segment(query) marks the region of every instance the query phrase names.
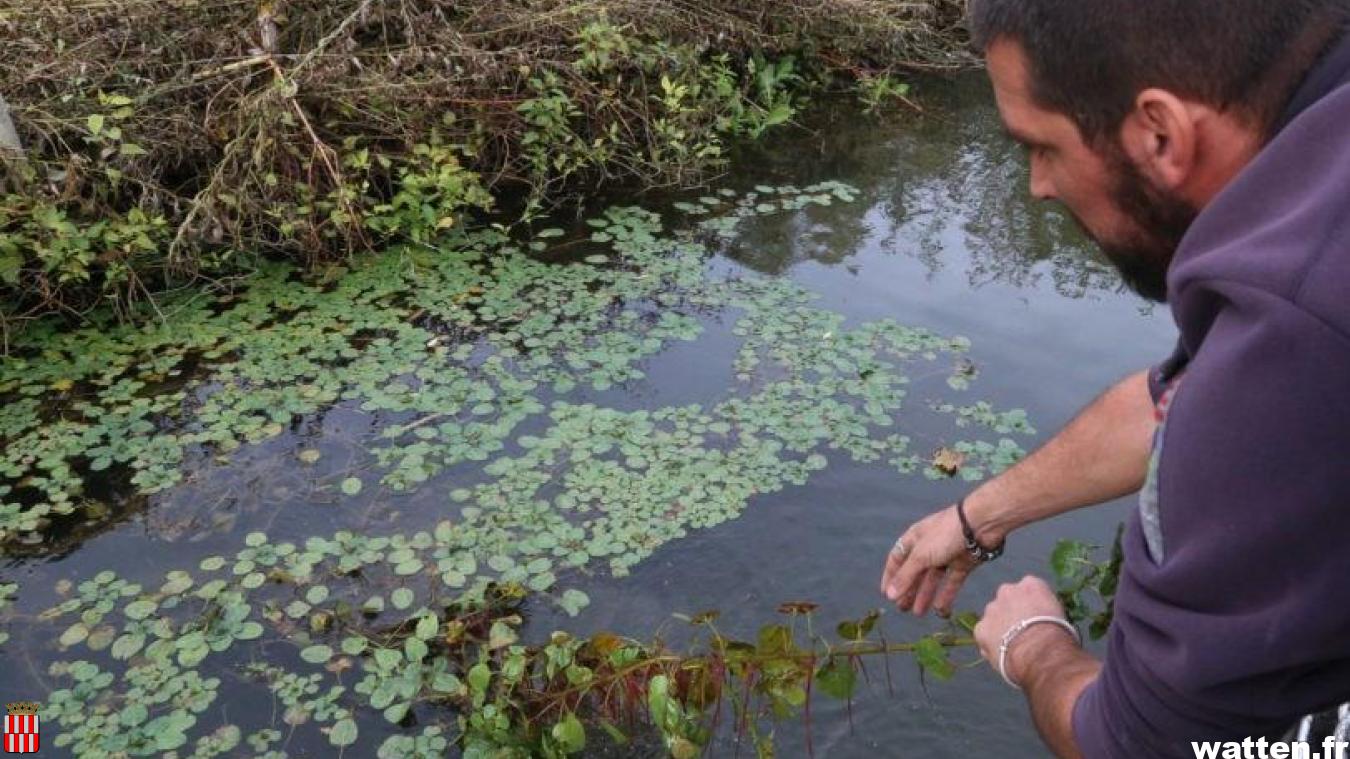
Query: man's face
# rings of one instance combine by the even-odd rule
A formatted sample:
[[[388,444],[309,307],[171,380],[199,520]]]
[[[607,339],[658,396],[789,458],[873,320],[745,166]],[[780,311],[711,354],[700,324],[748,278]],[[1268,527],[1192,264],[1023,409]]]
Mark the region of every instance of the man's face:
[[[998,40],[988,48],[987,63],[1002,120],[1010,135],[1028,149],[1030,164],[1030,191],[1035,198],[1060,201],[1119,271],[1128,285],[1142,296],[1159,302],[1166,298],[1166,272],[1177,247],[1198,212],[1193,206],[1153,185],[1114,142],[1097,150],[1084,141],[1075,123],[1065,115],[1039,107],[1033,97],[1029,66],[1019,43]]]

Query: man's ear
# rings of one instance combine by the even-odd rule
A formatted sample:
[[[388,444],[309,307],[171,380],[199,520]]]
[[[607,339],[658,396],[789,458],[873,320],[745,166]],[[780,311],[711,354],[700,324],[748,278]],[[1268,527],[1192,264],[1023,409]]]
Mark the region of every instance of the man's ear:
[[[1178,190],[1191,178],[1197,159],[1197,132],[1196,115],[1185,102],[1166,90],[1151,88],[1141,91],[1136,99],[1134,109],[1126,118],[1121,129],[1121,145],[1143,175],[1161,188]]]

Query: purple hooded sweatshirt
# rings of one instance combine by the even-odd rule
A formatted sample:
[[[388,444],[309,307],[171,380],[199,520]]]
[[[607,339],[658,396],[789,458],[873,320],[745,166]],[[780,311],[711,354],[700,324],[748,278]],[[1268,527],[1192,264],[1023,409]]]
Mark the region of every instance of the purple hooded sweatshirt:
[[[1139,759],[1194,756],[1190,742],[1277,736],[1304,715],[1350,700],[1350,41],[1348,36],[1326,54],[1294,97],[1275,137],[1199,216],[1182,243],[1168,273],[1169,302],[1181,334],[1176,354],[1149,375],[1160,419],[1149,476],[1125,535],[1125,555],[1108,652],[1100,677],[1079,698],[1072,718],[1077,742],[1088,759]]]

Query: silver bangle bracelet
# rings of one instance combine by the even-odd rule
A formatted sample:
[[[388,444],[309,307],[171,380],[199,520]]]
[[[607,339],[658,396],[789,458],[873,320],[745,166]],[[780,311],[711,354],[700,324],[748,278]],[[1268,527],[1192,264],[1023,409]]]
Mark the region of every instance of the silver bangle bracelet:
[[[1009,677],[1006,670],[1007,655],[1013,642],[1023,633],[1032,626],[1039,624],[1053,624],[1063,628],[1072,636],[1076,644],[1081,646],[1081,637],[1077,629],[1065,619],[1052,616],[1034,616],[1020,621],[1011,627],[1003,636],[999,647],[998,666],[999,674],[1008,685],[1021,692],[1022,688]]]

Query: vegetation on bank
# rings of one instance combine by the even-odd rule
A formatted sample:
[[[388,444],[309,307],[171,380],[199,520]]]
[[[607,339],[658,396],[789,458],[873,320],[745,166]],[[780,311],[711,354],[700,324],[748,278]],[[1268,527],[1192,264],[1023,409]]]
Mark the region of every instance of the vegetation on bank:
[[[961,0],[688,1],[626,0],[586,3],[569,0],[273,0],[222,3],[162,2],[151,0],[65,0],[0,11],[0,91],[13,112],[25,158],[8,154],[0,184],[0,332],[7,339],[19,321],[55,311],[77,320],[102,304],[127,317],[154,292],[253,270],[262,258],[285,258],[310,268],[402,239],[422,241],[456,226],[507,188],[528,188],[525,216],[572,190],[623,177],[649,184],[693,182],[722,160],[727,139],[760,134],[791,119],[805,95],[842,74],[853,79],[870,107],[905,95],[899,72],[907,66],[946,67],[961,65]]]

